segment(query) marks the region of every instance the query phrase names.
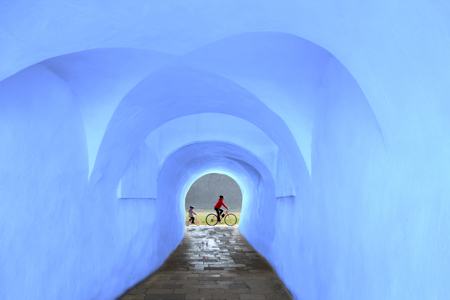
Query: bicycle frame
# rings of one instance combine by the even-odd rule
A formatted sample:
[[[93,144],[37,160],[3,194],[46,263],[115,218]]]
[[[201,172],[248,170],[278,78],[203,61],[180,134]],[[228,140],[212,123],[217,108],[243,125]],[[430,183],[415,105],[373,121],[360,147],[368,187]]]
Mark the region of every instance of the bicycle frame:
[[[226,216],[221,217],[223,216],[220,216],[221,221],[229,215],[228,210],[225,211],[221,213],[225,215]],[[219,217],[217,214],[215,215],[218,217]]]
[[[236,224],[237,220],[236,216],[233,214],[228,212],[228,210],[224,211],[223,211],[219,214],[221,215],[223,214],[224,216],[220,218],[222,224],[222,219],[228,226],[232,226]],[[211,226],[215,226],[218,222],[219,216],[216,211],[215,213],[211,213],[206,216],[206,221],[207,225]],[[214,224],[214,219],[216,219],[216,221]],[[210,223],[212,222],[213,224]]]

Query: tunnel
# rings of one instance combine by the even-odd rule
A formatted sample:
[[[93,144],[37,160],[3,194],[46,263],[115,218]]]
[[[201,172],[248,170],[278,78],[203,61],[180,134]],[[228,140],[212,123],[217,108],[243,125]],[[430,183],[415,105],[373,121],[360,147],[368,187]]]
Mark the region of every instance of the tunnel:
[[[450,106],[449,97],[450,5],[445,1],[327,1],[249,1],[168,0],[164,1],[90,1],[18,0],[0,2],[0,299],[114,299],[159,268],[184,237],[185,195],[196,180],[209,173],[227,174],[239,184],[243,198],[239,232],[269,262],[294,299],[447,299],[449,293],[450,175]]]

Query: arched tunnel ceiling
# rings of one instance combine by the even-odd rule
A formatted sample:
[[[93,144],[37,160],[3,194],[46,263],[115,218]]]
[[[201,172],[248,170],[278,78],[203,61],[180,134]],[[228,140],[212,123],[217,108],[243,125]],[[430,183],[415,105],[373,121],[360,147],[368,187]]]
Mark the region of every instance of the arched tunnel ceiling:
[[[276,196],[280,197],[295,194],[291,171],[275,143],[259,128],[247,121],[228,115],[213,113],[205,113],[201,114],[190,115],[172,120],[164,124],[150,133],[143,143],[137,148],[129,159],[117,193],[119,198],[158,198],[158,194],[156,182],[159,176],[159,171],[167,159],[174,153],[191,144],[200,144],[204,147],[213,147],[214,143],[233,146],[238,145],[256,157],[269,171],[276,182]],[[209,172],[223,172],[217,169]],[[233,174],[227,174],[236,179]],[[190,158],[186,157],[183,161]]]
[[[122,98],[127,93],[146,76],[156,76],[164,66],[175,61],[182,62],[194,68],[207,69],[234,81],[255,95],[286,122],[300,149],[309,172],[311,172],[311,152],[312,130],[316,108],[322,96],[319,88],[332,57],[327,51],[305,40],[291,35],[279,33],[250,33],[227,38],[198,49],[180,58],[173,55],[150,51],[131,49],[100,49],[66,55],[48,60],[42,63],[67,82],[78,98],[85,125],[88,142],[90,169],[92,171],[100,143],[113,112],[117,107]],[[349,74],[344,74],[348,78],[345,85],[358,86]]]
[[[428,78],[448,78],[446,67],[439,57],[446,57],[445,47],[436,47],[430,56],[430,45],[437,43],[437,36],[445,44],[449,39],[445,33],[433,35],[424,33],[422,23],[442,31],[446,24],[445,9],[438,5],[425,5],[428,9],[420,9],[425,0],[416,2],[405,8],[402,4],[392,5],[386,10],[386,4],[371,0],[363,5],[340,4],[326,1],[318,1],[313,4],[291,0],[278,3],[271,1],[230,1],[218,4],[201,1],[171,1],[162,6],[148,4],[143,6],[116,0],[106,7],[99,1],[80,1],[75,5],[42,0],[29,5],[24,1],[5,1],[1,2],[3,40],[0,49],[1,56],[9,58],[2,67],[0,79],[5,78],[33,64],[59,55],[96,48],[129,47],[182,55],[207,44],[226,37],[247,32],[270,31],[284,32],[305,38],[326,49],[341,61],[357,80],[373,107],[383,129],[402,125],[395,122],[396,114],[408,119],[407,105],[417,107],[421,105],[415,87],[421,86],[423,82],[432,83]],[[395,114],[383,108],[385,101],[397,103]],[[435,95],[443,95],[444,90],[436,81]],[[338,22],[329,22],[337,16],[342,16]],[[429,114],[427,107],[422,107],[423,114]],[[232,26],[227,21],[231,15],[233,20]],[[97,17],[106,14],[110,17],[105,19]],[[408,129],[402,126],[402,133],[407,133]],[[378,86],[372,85],[373,80],[378,80]],[[403,51],[411,47],[418,51]],[[391,82],[398,82],[397,86],[391,86]],[[410,32],[420,33],[411,36]],[[395,45],[404,45],[397,49]],[[406,72],[410,76],[401,76]],[[385,96],[388,91],[392,96]],[[51,48],[44,46],[53,44]],[[33,28],[32,33],[27,28]],[[409,140],[411,136],[404,135]]]
[[[276,113],[282,117],[290,128],[304,156],[308,169],[310,170],[310,153],[311,135],[314,113],[314,108],[319,97],[318,88],[331,55],[320,47],[295,36],[278,33],[251,33],[227,38],[199,49],[182,57],[181,61],[198,68],[211,70],[236,82],[256,95]],[[88,139],[90,162],[92,168],[103,132],[110,117],[122,97],[142,78],[166,64],[178,59],[176,56],[150,51],[131,49],[102,49],[76,53],[53,58],[42,63],[67,81],[78,97],[85,122]]]
[[[172,190],[177,192],[177,197],[181,197],[180,201],[182,204],[189,188],[193,182],[205,174],[212,172],[226,174],[230,176],[237,181],[241,188],[244,198],[254,196],[254,189],[258,187],[261,181],[273,187],[274,183],[274,179],[272,175],[265,165],[253,154],[238,146],[222,142],[199,142],[180,148],[169,156],[162,166],[159,181],[163,181],[165,185],[170,186]]]
[[[172,120],[164,124],[150,133],[145,142],[149,147],[156,149],[152,152],[158,155],[159,165],[162,165],[169,155],[188,144],[209,141],[220,141],[241,146],[246,149],[264,162],[268,169],[275,175],[276,156],[278,148],[272,140],[260,129],[251,123],[247,121],[228,115],[212,113],[190,115]]]
[[[290,131],[281,118],[274,113],[255,96],[231,81],[217,75],[180,64],[174,64],[160,69],[151,74],[131,91],[127,95],[117,108],[109,124],[101,145],[91,178],[96,182],[104,174],[117,184],[121,173],[125,169],[127,160],[135,149],[146,137],[149,133],[166,122],[176,118],[188,115],[209,112],[225,113],[248,120],[263,130],[277,144],[288,160],[296,168],[293,177],[299,179],[305,176],[308,177],[306,167],[298,147]]]

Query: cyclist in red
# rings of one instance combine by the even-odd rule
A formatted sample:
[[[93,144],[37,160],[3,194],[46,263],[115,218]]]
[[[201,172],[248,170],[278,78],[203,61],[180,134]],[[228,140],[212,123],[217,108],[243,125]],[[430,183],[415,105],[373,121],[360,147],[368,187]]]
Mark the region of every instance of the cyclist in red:
[[[222,205],[226,208],[229,209],[223,202],[224,201],[224,197],[221,195],[220,195],[217,203],[214,207],[215,211],[217,212],[218,218],[218,222],[222,224],[221,217],[223,210],[221,209]]]

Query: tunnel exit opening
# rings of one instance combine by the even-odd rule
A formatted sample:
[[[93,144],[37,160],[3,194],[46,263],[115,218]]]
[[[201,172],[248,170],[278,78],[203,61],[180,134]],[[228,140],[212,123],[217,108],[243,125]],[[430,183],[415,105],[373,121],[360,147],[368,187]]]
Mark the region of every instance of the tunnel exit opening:
[[[185,198],[185,206],[187,210],[190,205],[194,205],[197,209],[206,209],[210,210],[216,203],[220,195],[224,195],[226,205],[233,208],[234,211],[240,211],[242,207],[242,191],[237,182],[229,176],[217,173],[209,173],[197,179],[191,186]]]
[[[224,204],[234,213],[240,215],[242,207],[243,195],[241,188],[237,182],[231,177],[227,175],[218,173],[209,173],[202,176],[193,182],[188,191],[185,197],[185,204],[186,218],[190,206],[194,206],[200,220],[203,221],[206,214],[214,212],[214,207],[218,200],[220,195],[224,195]]]

